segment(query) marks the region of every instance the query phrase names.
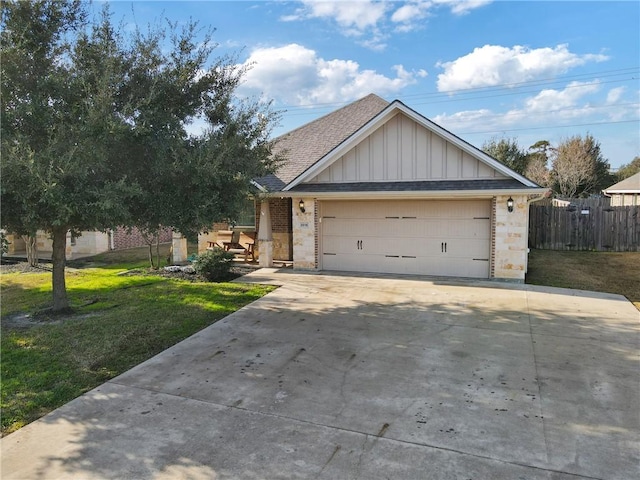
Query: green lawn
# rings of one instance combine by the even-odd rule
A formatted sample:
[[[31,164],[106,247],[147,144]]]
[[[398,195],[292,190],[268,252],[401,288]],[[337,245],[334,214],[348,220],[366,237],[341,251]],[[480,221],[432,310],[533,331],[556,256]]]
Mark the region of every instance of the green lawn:
[[[118,274],[133,266],[138,267],[145,264],[117,253],[87,260],[98,266],[67,271],[67,288],[74,310],[72,315],[50,316],[42,313],[51,300],[50,273],[4,273],[0,280],[2,290],[1,315],[2,334],[1,343],[2,355],[1,380],[2,435],[6,435],[145,360],[271,291],[272,287],[240,284],[192,282],[148,275],[127,276]]]

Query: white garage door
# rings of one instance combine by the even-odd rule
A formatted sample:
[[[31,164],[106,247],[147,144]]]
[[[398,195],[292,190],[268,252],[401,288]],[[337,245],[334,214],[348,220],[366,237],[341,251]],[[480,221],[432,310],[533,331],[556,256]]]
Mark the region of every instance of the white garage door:
[[[490,200],[470,200],[458,201],[444,200],[438,201],[328,201],[321,203],[321,269],[332,270],[488,278],[489,274],[490,239]]]

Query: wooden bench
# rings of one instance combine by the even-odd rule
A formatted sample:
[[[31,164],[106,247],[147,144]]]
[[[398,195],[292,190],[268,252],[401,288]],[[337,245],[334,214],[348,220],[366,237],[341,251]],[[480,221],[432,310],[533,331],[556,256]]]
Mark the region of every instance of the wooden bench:
[[[253,262],[255,262],[255,232],[225,231],[217,231],[217,241],[209,241],[207,250],[212,250],[215,248],[221,248],[231,253],[244,255],[244,260],[246,264],[248,261],[248,257],[251,256]]]

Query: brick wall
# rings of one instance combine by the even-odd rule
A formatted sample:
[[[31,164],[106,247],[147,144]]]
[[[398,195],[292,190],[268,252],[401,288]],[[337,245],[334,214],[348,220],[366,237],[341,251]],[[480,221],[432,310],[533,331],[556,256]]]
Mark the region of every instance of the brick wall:
[[[292,233],[292,219],[291,215],[292,201],[290,198],[279,198],[277,199],[270,199],[269,202],[270,211],[272,226],[272,233]],[[259,226],[259,204],[256,213],[256,226]]]
[[[124,249],[143,246],[147,245],[146,240],[137,228],[132,229],[129,233],[127,229],[118,226],[113,232],[113,245],[115,250],[119,250]],[[172,241],[172,231],[169,227],[160,231],[160,243],[167,243]]]

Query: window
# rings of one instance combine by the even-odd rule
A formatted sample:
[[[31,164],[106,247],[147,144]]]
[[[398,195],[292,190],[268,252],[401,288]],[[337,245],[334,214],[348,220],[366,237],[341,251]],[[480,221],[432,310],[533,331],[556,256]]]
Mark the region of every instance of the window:
[[[234,224],[235,227],[250,227],[255,229],[256,226],[255,221],[255,201],[252,199],[247,199],[244,203],[242,208],[240,211]]]

